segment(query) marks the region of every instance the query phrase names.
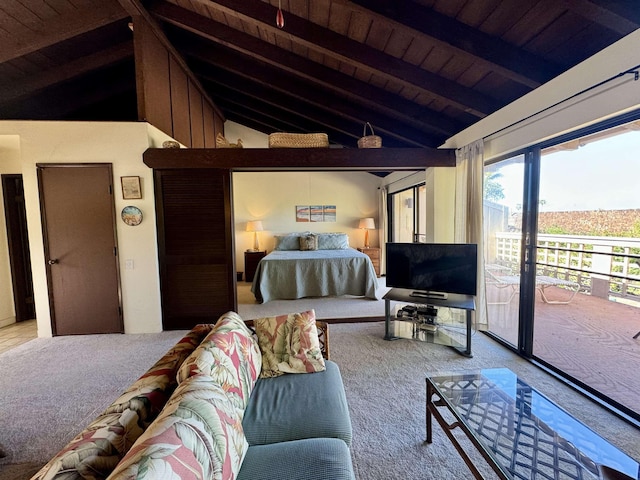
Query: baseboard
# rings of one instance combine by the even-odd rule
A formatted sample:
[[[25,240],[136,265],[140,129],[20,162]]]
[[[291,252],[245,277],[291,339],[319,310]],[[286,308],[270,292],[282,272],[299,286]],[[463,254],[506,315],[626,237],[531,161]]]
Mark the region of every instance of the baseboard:
[[[0,328],[11,325],[17,322],[15,316],[14,316],[3,319],[0,319]]]

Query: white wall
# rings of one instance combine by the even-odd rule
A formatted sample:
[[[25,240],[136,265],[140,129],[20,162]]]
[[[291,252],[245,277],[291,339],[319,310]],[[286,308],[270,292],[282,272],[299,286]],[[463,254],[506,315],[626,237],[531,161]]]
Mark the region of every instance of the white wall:
[[[149,146],[158,146],[168,137],[145,123],[0,121],[0,173],[21,173],[23,177],[38,330],[38,336],[47,337],[52,335],[45,265],[36,165],[40,163],[111,163],[113,167],[119,256],[121,276],[123,316],[126,333],[158,332],[162,330],[161,319],[160,298],[152,170],[142,163],[142,154]],[[123,200],[120,184],[120,176],[141,176],[143,195],[142,200]],[[144,219],[140,226],[132,227],[127,225],[118,218],[125,205],[136,205],[143,211]],[[0,237],[0,275],[6,279],[4,264],[8,255],[5,242]],[[13,306],[13,294],[7,291],[3,281],[0,291],[3,306],[9,303]],[[133,259],[134,270],[126,270],[124,262]]]

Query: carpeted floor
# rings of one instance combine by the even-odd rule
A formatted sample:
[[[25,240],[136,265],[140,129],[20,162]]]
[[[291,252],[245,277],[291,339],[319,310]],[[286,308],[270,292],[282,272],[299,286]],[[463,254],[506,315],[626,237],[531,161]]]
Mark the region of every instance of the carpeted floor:
[[[257,302],[251,290],[251,284],[244,282],[239,282],[237,287],[238,301],[238,312],[244,319],[253,319],[267,316],[278,315],[284,313],[315,309],[317,319],[340,318],[350,317],[354,318],[365,317],[373,317],[384,318],[384,302],[381,297],[390,289],[386,287],[385,277],[378,278],[377,300],[360,297],[347,296],[337,297],[331,297],[329,302],[326,297],[318,298],[306,298],[295,300],[272,300],[263,304]]]
[[[380,479],[451,479],[470,478],[470,472],[439,426],[434,426],[434,443],[424,445],[425,375],[436,372],[494,367],[510,368],[634,458],[640,459],[640,432],[478,332],[473,338],[473,358],[464,358],[448,347],[405,340],[383,341],[383,322],[330,325],[331,357],[340,366],[350,407],[354,437],[351,451],[357,478],[361,480]],[[8,455],[0,460],[0,480],[26,480],[178,340],[184,332],[164,332],[150,335],[92,335],[37,339],[0,355],[0,448]],[[483,466],[489,478],[493,478],[487,466]]]

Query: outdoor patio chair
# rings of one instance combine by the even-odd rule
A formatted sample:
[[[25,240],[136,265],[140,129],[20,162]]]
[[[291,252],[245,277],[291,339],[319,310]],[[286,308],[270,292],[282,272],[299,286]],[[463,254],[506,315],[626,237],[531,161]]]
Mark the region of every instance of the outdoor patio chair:
[[[550,304],[569,304],[573,299],[580,289],[579,283],[570,280],[560,279],[543,275],[536,275],[536,289],[540,292],[543,302]],[[514,297],[519,292],[520,284],[520,275],[500,275],[493,272],[505,270],[502,268],[496,268],[496,266],[487,266],[486,271],[486,283],[494,286],[500,289],[511,288],[510,294],[507,300],[503,302],[488,302],[489,305],[505,305],[510,303]],[[552,286],[567,287],[571,292],[570,297],[566,300],[549,300],[545,293],[545,289]]]

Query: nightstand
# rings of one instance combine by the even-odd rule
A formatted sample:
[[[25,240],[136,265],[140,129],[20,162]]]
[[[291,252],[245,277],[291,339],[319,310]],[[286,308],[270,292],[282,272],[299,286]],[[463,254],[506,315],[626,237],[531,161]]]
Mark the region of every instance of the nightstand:
[[[257,268],[258,264],[262,258],[266,256],[266,251],[245,251],[244,255],[245,263],[245,282],[252,282]]]
[[[372,247],[364,248],[366,247],[357,248],[357,250],[365,254],[370,258],[377,276],[380,277],[380,253],[381,249],[376,247]]]

